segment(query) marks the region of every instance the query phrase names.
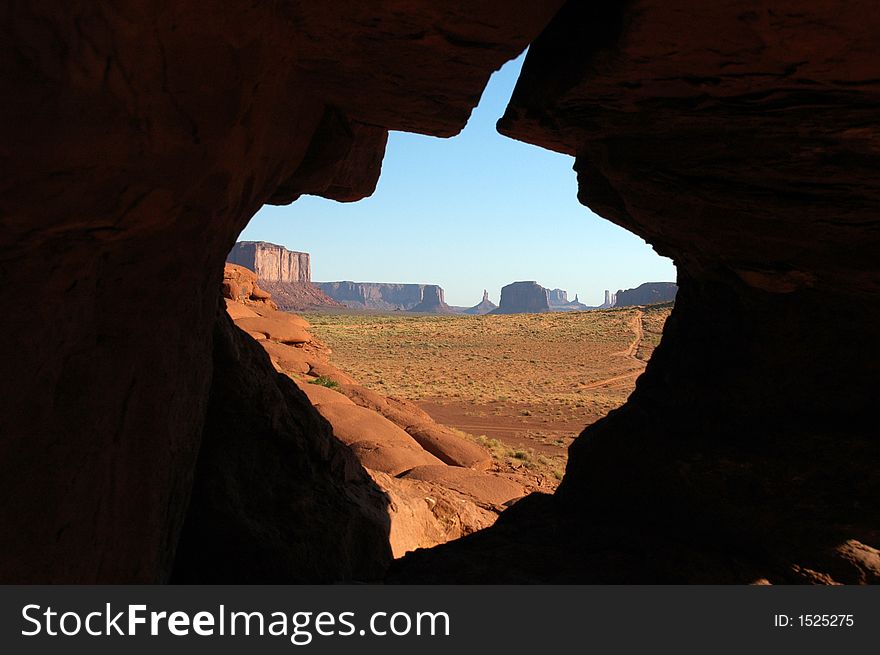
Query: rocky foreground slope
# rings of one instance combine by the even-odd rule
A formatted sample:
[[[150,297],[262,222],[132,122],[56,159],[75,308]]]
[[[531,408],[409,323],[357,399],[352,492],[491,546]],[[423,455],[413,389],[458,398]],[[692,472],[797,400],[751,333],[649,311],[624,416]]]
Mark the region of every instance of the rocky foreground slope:
[[[245,331],[262,346],[277,371],[291,380],[330,425],[334,437],[346,445],[386,496],[392,555],[397,556],[416,548],[436,545],[491,525],[502,508],[527,493],[520,479],[488,470],[493,466],[492,458],[486,450],[435,421],[415,405],[405,400],[386,397],[361,385],[330,362],[330,350],[309,332],[309,323],[296,315],[278,311],[269,295],[261,289],[254,274],[243,267],[226,264],[223,291],[227,311],[237,327]]]

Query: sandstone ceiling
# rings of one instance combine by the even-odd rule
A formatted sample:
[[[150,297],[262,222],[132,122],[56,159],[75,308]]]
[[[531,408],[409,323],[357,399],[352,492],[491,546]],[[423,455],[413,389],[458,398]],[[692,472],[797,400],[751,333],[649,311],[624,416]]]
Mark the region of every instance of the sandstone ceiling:
[[[406,558],[391,573],[398,581],[876,581],[878,577],[878,446],[873,421],[877,360],[872,344],[878,321],[878,156],[876,119],[880,96],[879,15],[867,0],[607,2],[428,2],[424,0],[222,3],[209,12],[196,3],[156,2],[14,4],[0,20],[0,163],[0,264],[4,308],[0,481],[0,580],[23,582],[148,582],[168,580],[183,524],[200,526],[190,551],[211,558],[234,535],[241,557],[227,563],[230,579],[281,581],[375,579],[389,562],[381,498],[301,394],[278,381],[267,359],[233,327],[218,304],[224,257],[242,228],[262,204],[291,202],[304,192],[352,202],[373,192],[389,128],[448,136],[460,131],[492,71],[533,42],[500,132],[576,156],[580,200],[599,214],[642,236],[679,265],[680,296],[661,345],[627,405],[587,431],[574,445],[566,478],[557,497],[524,500],[485,533]],[[214,494],[207,505],[188,506],[193,482]],[[284,523],[292,549],[279,548],[277,525]]]

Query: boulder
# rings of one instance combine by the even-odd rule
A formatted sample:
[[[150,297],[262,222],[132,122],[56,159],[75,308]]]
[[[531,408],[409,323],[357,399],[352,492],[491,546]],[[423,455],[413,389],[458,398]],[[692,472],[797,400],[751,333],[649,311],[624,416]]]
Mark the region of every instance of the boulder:
[[[462,537],[492,525],[497,518],[497,513],[478,505],[468,496],[434,483],[415,479],[401,479],[376,471],[370,471],[374,481],[386,494],[389,502],[388,511],[390,522],[389,541],[394,558],[419,548],[427,548]]]
[[[341,385],[354,384],[355,380],[351,377],[330,363],[315,359],[317,360],[309,360],[309,375],[317,377],[325,377],[330,379]]]
[[[454,490],[471,497],[478,502],[494,506],[502,505],[525,495],[525,491],[523,487],[505,478],[489,473],[479,472],[463,468],[447,466],[428,465],[414,468],[401,477],[410,480],[419,480],[436,484]]]
[[[409,434],[426,450],[448,465],[484,470],[490,466],[492,459],[490,453],[482,447],[459,436],[450,429],[435,422],[429,415],[416,405],[406,400],[388,397],[356,384],[345,384],[340,387],[342,392],[358,405],[374,410],[402,428]]]
[[[311,403],[316,407],[330,403],[338,403],[354,405],[346,396],[332,389],[319,384],[315,384],[309,381],[295,380],[294,381],[298,388],[305,393]]]
[[[396,476],[415,467],[427,465],[443,465],[441,461],[423,449],[410,435],[393,423],[375,412],[348,402],[322,402],[318,407],[318,411],[332,426],[334,435],[349,447],[361,463],[367,468],[391,474]]]
[[[283,343],[305,343],[311,340],[311,336],[302,325],[301,321],[292,315],[281,312],[277,312],[268,316],[246,317],[236,320],[236,325],[246,331],[253,333],[262,333],[267,339]]]
[[[259,315],[252,309],[243,303],[228,299],[226,299],[225,302],[226,310],[229,315],[234,321],[243,318],[250,318],[259,317]]]
[[[273,362],[280,371],[296,376],[308,374],[311,369],[310,362],[311,357],[304,349],[267,340],[261,343]]]

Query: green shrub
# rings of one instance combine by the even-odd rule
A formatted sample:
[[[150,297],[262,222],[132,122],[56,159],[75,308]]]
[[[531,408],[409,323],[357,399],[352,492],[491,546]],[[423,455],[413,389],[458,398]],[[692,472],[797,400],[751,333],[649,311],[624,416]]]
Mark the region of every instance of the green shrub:
[[[338,389],[340,385],[336,381],[329,377],[322,375],[314,379],[309,381],[310,384],[314,384],[322,386],[331,389]]]

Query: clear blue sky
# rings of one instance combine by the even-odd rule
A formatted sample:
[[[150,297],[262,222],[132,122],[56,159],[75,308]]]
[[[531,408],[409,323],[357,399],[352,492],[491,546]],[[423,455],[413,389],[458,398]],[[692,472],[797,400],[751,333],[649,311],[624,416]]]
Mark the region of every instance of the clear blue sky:
[[[503,114],[522,64],[522,56],[495,73],[462,134],[448,139],[396,132],[391,133],[378,186],[373,196],[355,203],[340,203],[306,195],[287,207],[264,206],[241,234],[241,240],[263,240],[310,253],[313,281],[411,282],[441,284],[450,305],[470,306],[479,302],[484,287],[497,304],[501,287],[516,280],[535,280],[546,287],[567,289],[572,300],[576,292],[588,306],[602,303],[604,289],[627,289],[648,281],[675,281],[675,269],[671,260],[658,256],[642,239],[600,218],[576,201],[577,187],[572,158],[503,137],[495,131],[495,121]]]

